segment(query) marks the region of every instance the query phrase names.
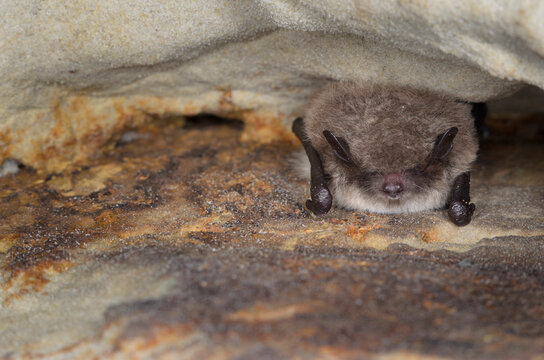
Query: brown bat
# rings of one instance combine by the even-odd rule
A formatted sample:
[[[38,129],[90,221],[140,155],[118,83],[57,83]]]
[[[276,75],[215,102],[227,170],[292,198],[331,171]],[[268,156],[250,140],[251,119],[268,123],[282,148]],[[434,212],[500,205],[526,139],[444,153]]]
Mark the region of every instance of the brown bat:
[[[298,171],[311,176],[311,198],[306,204],[309,210],[318,215],[328,212],[333,204],[342,208],[383,213],[414,212],[447,207],[450,220],[458,226],[468,225],[476,206],[470,202],[470,167],[477,155],[478,143],[474,116],[480,123],[485,113],[485,105],[464,103],[429,91],[397,86],[368,85],[351,82],[336,82],[328,85],[313,95],[305,111],[305,117],[296,119],[293,125],[293,131],[301,141],[309,161],[298,164]]]

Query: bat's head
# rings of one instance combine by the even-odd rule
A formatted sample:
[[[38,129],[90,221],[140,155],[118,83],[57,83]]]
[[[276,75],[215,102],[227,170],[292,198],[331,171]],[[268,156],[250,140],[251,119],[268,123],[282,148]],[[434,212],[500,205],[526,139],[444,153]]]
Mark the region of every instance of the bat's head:
[[[350,141],[327,130],[323,131],[323,135],[330,148],[325,158],[329,163],[333,162],[333,166],[326,166],[333,171],[333,190],[337,204],[348,208],[363,209],[389,213],[394,212],[417,211],[435,207],[440,203],[444,204],[449,185],[448,172],[451,167],[451,160],[455,137],[458,133],[458,127],[452,127],[425,141],[416,137],[412,138],[406,134],[393,143],[390,139],[378,139],[380,143],[370,148],[367,143],[363,146],[359,140]]]
[[[337,206],[354,209],[385,213],[411,212],[444,207],[455,177],[469,170],[477,152],[477,142],[470,105],[427,91],[398,86],[385,86],[335,82],[316,93],[309,103],[305,115],[305,134],[319,154],[325,171],[331,178],[329,185]]]

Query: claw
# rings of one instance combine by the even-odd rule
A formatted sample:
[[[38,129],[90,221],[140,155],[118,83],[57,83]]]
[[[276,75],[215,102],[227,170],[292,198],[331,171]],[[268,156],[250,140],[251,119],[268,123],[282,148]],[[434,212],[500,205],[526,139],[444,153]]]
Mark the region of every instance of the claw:
[[[470,172],[466,172],[456,177],[452,189],[450,196],[450,199],[447,205],[449,218],[456,226],[464,226],[470,223],[473,214],[476,206],[470,202]]]

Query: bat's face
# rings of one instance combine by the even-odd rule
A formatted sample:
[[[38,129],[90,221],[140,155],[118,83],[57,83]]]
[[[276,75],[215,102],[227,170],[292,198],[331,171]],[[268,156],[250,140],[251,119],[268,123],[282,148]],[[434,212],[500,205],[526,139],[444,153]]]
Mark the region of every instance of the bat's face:
[[[431,151],[427,154],[422,154],[419,161],[412,162],[412,166],[408,168],[397,168],[388,166],[368,168],[358,162],[352,154],[349,143],[345,139],[335,136],[332,132],[325,130],[323,134],[332,150],[338,174],[331,174],[335,197],[338,205],[350,208],[361,209],[371,209],[377,212],[394,212],[417,211],[422,209],[435,207],[434,203],[443,204],[447,193],[448,186],[446,176],[447,159],[453,147],[453,141],[458,131],[455,126],[442,133],[437,135]],[[396,158],[407,157],[401,150],[397,150]]]

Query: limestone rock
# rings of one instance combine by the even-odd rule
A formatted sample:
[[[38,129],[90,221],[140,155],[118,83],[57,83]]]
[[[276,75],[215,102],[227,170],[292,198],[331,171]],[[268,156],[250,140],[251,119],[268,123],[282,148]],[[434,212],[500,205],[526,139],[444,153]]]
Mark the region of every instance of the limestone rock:
[[[243,119],[248,125],[245,137],[266,140],[287,136],[286,126],[300,110],[312,89],[329,80],[355,79],[379,82],[392,82],[433,89],[470,101],[481,101],[509,93],[526,83],[544,88],[544,3],[527,0],[513,2],[463,1],[386,0],[378,2],[341,0],[210,0],[205,3],[194,1],[146,1],[100,2],[77,0],[71,2],[23,0],[1,3],[2,23],[0,35],[0,161],[12,158],[39,169],[54,171],[98,153],[125,128],[138,126],[156,116],[175,114],[193,115],[204,112]]]
[[[544,351],[544,225],[542,218],[544,203],[544,133],[525,121],[492,129],[490,138],[482,142],[480,156],[472,171],[471,197],[477,208],[471,223],[461,229],[450,223],[444,210],[389,215],[347,211],[335,207],[323,217],[313,217],[304,207],[310,185],[290,172],[288,159],[295,146],[271,144],[241,144],[241,127],[203,119],[188,121],[186,127],[150,124],[125,137],[126,142],[84,166],[43,177],[27,167],[0,180],[0,360],[121,359],[412,359],[537,359]],[[534,128],[534,139],[517,136]],[[502,137],[501,128],[516,136]]]

